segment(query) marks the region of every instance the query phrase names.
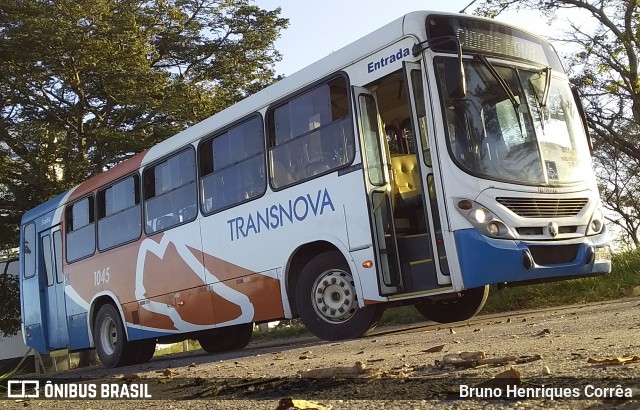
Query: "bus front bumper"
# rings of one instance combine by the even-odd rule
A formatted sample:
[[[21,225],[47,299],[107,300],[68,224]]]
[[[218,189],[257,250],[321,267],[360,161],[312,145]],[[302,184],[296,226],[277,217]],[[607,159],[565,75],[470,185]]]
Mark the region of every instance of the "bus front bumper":
[[[578,277],[611,272],[610,253],[605,233],[598,235],[563,241],[533,242],[489,238],[481,234],[475,229],[467,229],[454,232],[462,275],[464,288],[472,288],[492,284],[551,280],[563,277]]]

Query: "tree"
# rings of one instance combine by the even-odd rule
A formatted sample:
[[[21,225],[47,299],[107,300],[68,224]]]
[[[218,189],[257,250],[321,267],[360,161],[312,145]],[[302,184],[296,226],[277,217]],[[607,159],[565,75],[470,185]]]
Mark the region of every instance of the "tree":
[[[631,247],[640,248],[640,189],[640,165],[631,159],[623,152],[610,145],[602,145],[595,153],[596,165],[599,169],[597,173],[599,178],[599,188],[603,203],[613,213],[606,218],[621,230],[622,234],[618,240],[624,248]]]
[[[560,51],[569,70],[571,81],[577,88],[584,105],[589,127],[594,140],[594,154],[604,204],[608,208],[619,214],[621,218],[612,218],[613,222],[621,226],[633,242],[638,246],[638,227],[640,223],[639,205],[640,179],[637,174],[640,167],[640,78],[639,67],[640,45],[640,2],[636,0],[484,0],[476,10],[476,14],[494,17],[508,9],[526,9],[539,10],[551,19],[560,10],[571,10],[589,17],[587,25],[570,22],[560,41],[570,53]]]
[[[39,1],[5,0],[0,5],[0,134],[0,227],[4,234],[0,239],[0,248],[17,247],[19,219],[24,211],[62,191],[106,169],[255,92],[274,81],[273,63],[282,58],[272,45],[289,22],[279,17],[280,9],[268,11],[251,4],[251,0],[45,0]]]
[[[20,327],[20,311],[19,288],[18,277],[13,275],[0,274],[0,336],[3,337],[13,336],[17,333]]]

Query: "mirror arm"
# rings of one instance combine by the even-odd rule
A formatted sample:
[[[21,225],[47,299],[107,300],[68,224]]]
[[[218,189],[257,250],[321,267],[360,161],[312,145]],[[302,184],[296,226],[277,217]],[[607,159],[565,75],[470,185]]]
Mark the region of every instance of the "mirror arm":
[[[412,48],[412,53],[414,57],[416,57],[425,50],[444,43],[450,42],[454,43],[456,47],[456,51],[460,73],[461,86],[463,95],[466,95],[466,79],[462,57],[462,46],[460,40],[457,36],[453,35],[454,36],[446,36],[429,39],[415,44]]]

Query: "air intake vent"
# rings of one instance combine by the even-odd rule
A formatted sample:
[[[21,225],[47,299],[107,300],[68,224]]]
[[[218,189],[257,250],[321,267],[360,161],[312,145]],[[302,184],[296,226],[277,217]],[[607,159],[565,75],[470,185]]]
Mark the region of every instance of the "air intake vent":
[[[533,218],[573,217],[580,213],[581,211],[588,202],[588,198],[561,198],[557,199],[537,198],[519,198],[499,197],[495,199],[516,214],[522,217]]]

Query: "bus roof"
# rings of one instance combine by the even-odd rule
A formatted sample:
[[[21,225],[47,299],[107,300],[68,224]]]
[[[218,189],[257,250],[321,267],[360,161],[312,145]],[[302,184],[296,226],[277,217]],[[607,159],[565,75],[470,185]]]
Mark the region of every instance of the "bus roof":
[[[57,196],[29,210],[23,214],[22,221],[21,223],[24,224],[33,220],[40,216],[48,213],[57,209],[60,204],[68,191],[65,191]]]

